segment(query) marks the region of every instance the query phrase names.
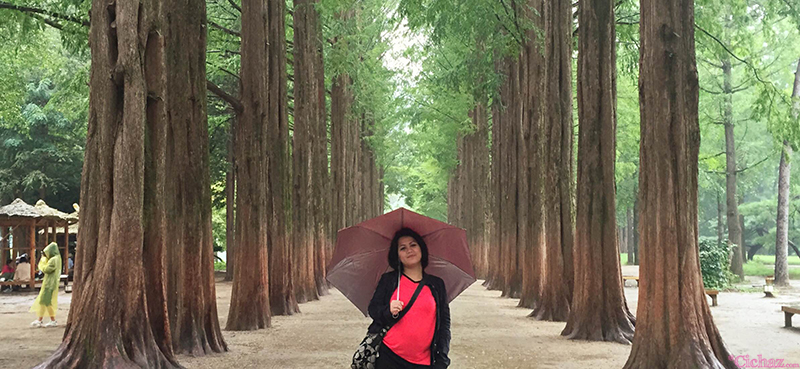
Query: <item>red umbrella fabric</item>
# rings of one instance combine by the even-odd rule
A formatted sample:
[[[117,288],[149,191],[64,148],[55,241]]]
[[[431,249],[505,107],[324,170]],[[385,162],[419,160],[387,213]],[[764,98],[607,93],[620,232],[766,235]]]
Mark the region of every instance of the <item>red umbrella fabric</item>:
[[[465,230],[402,208],[396,210],[353,226],[338,231],[336,245],[326,279],[341,292],[367,317],[369,303],[382,274],[393,269],[388,266],[387,256],[391,241],[395,233],[402,228],[410,228],[422,236],[429,250],[429,262],[424,272],[443,279],[448,293],[448,302],[452,300],[476,281],[467,244]]]

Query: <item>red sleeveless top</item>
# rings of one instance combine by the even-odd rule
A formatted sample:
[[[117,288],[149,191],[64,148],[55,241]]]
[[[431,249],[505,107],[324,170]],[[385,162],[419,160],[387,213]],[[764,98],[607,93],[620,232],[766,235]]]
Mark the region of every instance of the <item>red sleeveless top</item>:
[[[413,305],[397,323],[390,328],[383,340],[383,344],[387,346],[393,352],[410,363],[421,365],[431,365],[431,355],[430,348],[434,334],[436,321],[436,303],[428,286],[423,287]],[[418,284],[404,275],[400,280],[400,299],[406,307],[418,285]],[[392,295],[391,300],[397,300],[397,290]]]

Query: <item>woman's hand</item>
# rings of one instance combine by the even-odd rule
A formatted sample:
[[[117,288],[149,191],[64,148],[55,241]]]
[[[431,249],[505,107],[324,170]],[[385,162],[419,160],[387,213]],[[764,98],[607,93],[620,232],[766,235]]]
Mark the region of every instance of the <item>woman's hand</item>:
[[[398,316],[399,312],[403,310],[404,306],[403,302],[399,300],[392,300],[390,304],[390,311],[393,316]]]

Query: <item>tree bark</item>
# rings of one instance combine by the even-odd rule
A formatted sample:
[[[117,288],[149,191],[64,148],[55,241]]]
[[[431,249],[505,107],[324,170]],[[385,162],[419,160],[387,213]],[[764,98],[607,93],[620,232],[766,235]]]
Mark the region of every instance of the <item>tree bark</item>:
[[[225,281],[232,281],[235,268],[235,172],[235,146],[234,139],[235,135],[234,128],[236,124],[234,118],[230,121],[229,135],[227,145],[227,156],[228,166],[226,174],[226,267],[226,272]]]
[[[724,210],[723,204],[720,192],[717,190],[717,210],[718,214],[717,225],[717,229],[718,243],[721,244],[724,242],[724,230],[725,230],[723,218]]]
[[[271,316],[268,288],[269,284],[269,265],[267,237],[269,231],[267,227],[270,215],[268,189],[268,162],[267,137],[269,122],[269,61],[268,12],[267,3],[262,0],[243,0],[242,4],[241,95],[243,110],[236,122],[236,213],[235,243],[237,248],[231,303],[226,330],[255,330],[269,327]]]
[[[503,145],[501,136],[502,132],[501,116],[502,114],[502,104],[500,99],[495,98],[492,102],[491,110],[492,120],[491,132],[490,193],[489,192],[491,215],[490,232],[487,269],[488,267],[487,276],[483,285],[490,290],[497,289],[499,279],[499,275],[501,251],[500,234],[501,220],[500,216],[501,210],[501,195],[502,197],[501,184],[502,162],[501,155],[502,151],[501,146]],[[498,74],[502,71],[504,62],[499,60],[495,62],[495,70]]]
[[[294,0],[294,69],[295,73],[294,88],[294,99],[293,163],[293,201],[292,212],[293,216],[292,237],[294,245],[294,279],[297,302],[302,303],[318,299],[318,293],[315,280],[315,253],[316,247],[314,207],[315,180],[316,176],[313,146],[315,142],[316,126],[318,120],[316,87],[317,79],[315,70],[316,62],[316,45],[314,41],[316,33],[314,0]]]
[[[168,268],[176,268],[170,274],[178,277],[176,282],[168,284],[168,303],[177,305],[169,308],[173,350],[177,353],[186,353],[196,356],[228,350],[222,336],[217,315],[214,270],[213,240],[211,230],[211,203],[209,161],[209,141],[206,111],[206,10],[204,1],[194,0],[169,1],[166,6],[167,34],[167,50],[166,57],[169,70],[167,77],[169,124],[167,131],[167,144],[166,167],[170,177],[165,198],[167,227],[166,240],[170,248],[179,254],[169,259]]]
[[[541,299],[533,313],[537,320],[566,321],[569,312],[573,280],[572,264],[573,230],[572,225],[570,185],[572,174],[572,131],[571,56],[571,2],[563,0],[544,2],[545,46],[545,85],[544,120],[546,135],[546,143],[545,188],[554,192],[545,197],[545,231],[546,242],[545,251],[546,269],[542,285]]]
[[[90,111],[81,189],[81,211],[83,219],[78,238],[80,251],[75,261],[75,289],[63,341],[53,354],[37,367],[42,368],[78,367],[85,368],[135,368],[139,367],[158,368],[178,367],[171,345],[170,326],[166,307],[164,199],[167,116],[167,71],[161,1],[106,2],[97,0],[92,3],[91,16],[93,20],[89,36],[92,59],[90,82]]]
[[[778,206],[777,210],[776,229],[776,252],[775,275],[775,285],[783,287],[789,286],[788,263],[788,253],[789,205],[789,198],[791,174],[791,162],[792,148],[788,141],[784,140],[781,155],[779,170]],[[793,104],[792,115],[796,122],[800,116],[800,59],[798,62],[792,94]]]
[[[735,146],[734,125],[732,119],[732,105],[731,64],[730,57],[726,54],[722,61],[723,71],[723,81],[724,103],[723,116],[726,144],[726,193],[728,238],[735,246],[731,263],[731,271],[738,276],[740,280],[744,278],[742,248],[743,250],[742,234],[739,222],[739,217],[737,197],[737,183],[736,150]]]
[[[313,31],[310,35],[310,45],[314,68],[314,79],[312,95],[315,116],[313,127],[314,132],[311,151],[313,167],[312,178],[312,193],[314,245],[314,280],[317,295],[328,295],[328,285],[325,279],[327,271],[328,251],[331,247],[327,224],[329,220],[329,204],[327,191],[329,187],[328,158],[328,152],[326,98],[322,40],[323,40],[322,28],[318,12],[312,7],[309,13],[310,26]],[[371,199],[369,192],[362,194]]]
[[[640,256],[639,251],[639,241],[640,237],[639,230],[639,215],[640,217],[638,194],[638,186],[636,190],[637,191],[634,203],[633,217],[634,223],[633,231],[633,235],[634,265],[639,265]]]
[[[640,283],[636,333],[625,369],[642,368],[654,369],[683,368],[736,368],[713,321],[705,296],[700,269],[698,244],[697,200],[698,156],[700,137],[698,118],[699,88],[695,57],[694,20],[694,3],[690,0],[643,0],[641,4],[640,108],[641,126],[639,187],[641,251]]]
[[[788,235],[789,201],[791,163],[790,161],[792,149],[787,140],[784,140],[781,155],[779,170],[778,198],[776,226],[776,257],[774,279],[775,286],[786,287],[790,286],[789,282],[788,265]]]
[[[524,157],[527,165],[527,175],[528,183],[521,185],[521,191],[527,193],[527,200],[520,200],[520,210],[527,213],[527,221],[520,219],[525,225],[527,241],[523,246],[522,265],[523,280],[520,301],[518,306],[533,309],[541,297],[541,286],[544,269],[544,229],[542,165],[543,161],[543,123],[542,118],[544,58],[539,46],[541,38],[534,28],[527,32],[527,41],[523,48],[521,61],[525,64],[524,73],[527,79],[523,84],[523,117],[522,122],[524,137],[522,144],[528,152]],[[541,29],[543,25],[540,15],[543,8],[543,2],[539,0],[528,1],[524,15],[537,29]]]
[[[615,20],[613,0],[584,0],[579,8],[578,96],[579,126],[575,267],[576,265],[575,289],[566,326],[561,334],[569,338],[597,341],[613,341],[629,345],[633,341],[635,320],[628,308],[624,293],[617,239],[615,192],[616,128],[616,87]]]
[[[292,249],[289,243],[289,230],[287,222],[285,181],[289,177],[288,168],[288,95],[286,63],[287,55],[285,33],[285,1],[268,1],[269,51],[269,114],[268,139],[270,143],[267,148],[270,160],[268,188],[270,192],[269,200],[271,209],[268,240],[269,264],[269,292],[270,310],[273,315],[291,315],[300,311],[296,299],[292,275],[293,267]]]

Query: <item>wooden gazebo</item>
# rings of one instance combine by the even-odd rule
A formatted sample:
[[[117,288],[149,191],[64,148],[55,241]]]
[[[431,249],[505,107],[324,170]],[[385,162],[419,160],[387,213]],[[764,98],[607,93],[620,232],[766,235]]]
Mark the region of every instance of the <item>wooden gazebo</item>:
[[[9,256],[15,257],[24,253],[28,253],[31,264],[31,282],[2,282],[3,285],[28,285],[32,288],[36,284],[35,277],[37,263],[42,251],[49,242],[55,242],[60,246],[63,263],[63,274],[69,274],[67,259],[69,243],[69,225],[78,222],[77,214],[73,215],[64,213],[50,207],[40,199],[34,207],[17,198],[11,203],[0,208],[0,260],[0,265],[4,265]],[[14,240],[9,244],[9,235],[26,236],[25,244],[20,244],[20,240]],[[57,228],[63,228],[63,237],[58,237]]]

